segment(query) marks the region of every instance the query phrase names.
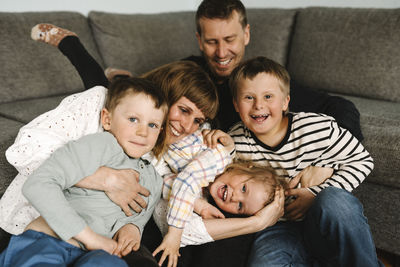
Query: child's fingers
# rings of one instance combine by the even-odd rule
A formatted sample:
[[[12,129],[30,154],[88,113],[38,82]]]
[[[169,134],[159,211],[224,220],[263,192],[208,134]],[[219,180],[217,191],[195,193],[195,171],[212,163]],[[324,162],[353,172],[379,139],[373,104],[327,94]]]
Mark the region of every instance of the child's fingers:
[[[176,267],[177,265],[178,257],[175,253],[174,255],[169,255],[168,267]]]
[[[289,188],[293,188],[297,187],[298,183],[299,185],[300,180],[303,175],[303,171],[302,170],[299,174],[292,179],[290,181],[288,185]]]
[[[162,266],[163,263],[168,256],[168,255],[169,254],[164,251],[161,257],[159,262],[159,266]]]

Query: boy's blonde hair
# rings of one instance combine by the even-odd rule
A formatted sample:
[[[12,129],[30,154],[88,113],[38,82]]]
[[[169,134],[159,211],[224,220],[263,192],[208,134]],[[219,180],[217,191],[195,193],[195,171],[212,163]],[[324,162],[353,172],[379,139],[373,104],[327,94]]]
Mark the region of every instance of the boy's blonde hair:
[[[117,105],[120,103],[121,99],[130,94],[137,94],[142,93],[148,96],[153,100],[155,108],[160,109],[164,112],[164,118],[160,132],[158,138],[154,147],[152,150],[155,156],[158,157],[165,151],[166,147],[166,133],[165,129],[166,125],[168,111],[168,107],[167,103],[166,98],[162,90],[153,83],[145,78],[128,77],[124,77],[115,79],[110,83],[106,98],[105,105],[104,107],[110,112],[113,112]]]
[[[206,118],[211,120],[215,118],[218,110],[219,102],[217,92],[214,84],[207,73],[198,65],[191,61],[179,61],[167,64],[166,64],[144,74],[141,76],[152,81],[160,87],[166,96],[169,108],[176,103],[181,97],[185,97],[196,105],[196,107],[200,109]]]
[[[237,161],[227,166],[224,172],[236,171],[242,174],[250,177],[250,179],[254,179],[261,182],[264,185],[266,192],[270,197],[264,204],[265,206],[271,203],[274,199],[275,193],[275,189],[280,186],[286,189],[287,188],[287,184],[286,180],[282,177],[277,175],[274,169],[270,167],[258,165],[252,162],[246,161]]]
[[[279,82],[280,88],[285,97],[290,95],[290,76],[287,70],[283,66],[276,62],[272,60],[265,57],[260,56],[245,61],[239,64],[233,71],[230,77],[229,82],[230,87],[233,100],[237,100],[238,91],[240,86],[241,82],[246,79],[252,79],[261,73],[264,73],[272,75],[277,78]],[[284,112],[287,113],[288,109]]]

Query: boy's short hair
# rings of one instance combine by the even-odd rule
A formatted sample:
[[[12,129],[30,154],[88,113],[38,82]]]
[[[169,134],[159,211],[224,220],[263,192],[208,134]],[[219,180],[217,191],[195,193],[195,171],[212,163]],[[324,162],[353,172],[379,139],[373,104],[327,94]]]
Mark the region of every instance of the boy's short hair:
[[[161,89],[148,79],[135,77],[129,77],[126,76],[114,79],[113,79],[109,86],[104,107],[110,112],[112,112],[120,102],[122,98],[129,94],[137,94],[142,93],[150,97],[154,101],[155,108],[163,110],[165,115],[163,121],[161,130],[156,143],[152,151],[153,151],[154,155],[158,156],[162,154],[166,148],[166,133],[165,128],[168,115],[168,107],[165,95]]]
[[[256,76],[261,73],[271,74],[278,79],[281,91],[282,91],[286,97],[290,94],[290,76],[287,70],[283,66],[276,62],[272,60],[265,57],[260,56],[245,61],[239,64],[233,71],[231,75],[229,80],[229,84],[233,100],[236,100],[240,84],[244,79],[252,79]]]
[[[248,24],[247,19],[246,10],[242,2],[238,0],[203,0],[199,6],[196,13],[196,28],[199,35],[201,35],[201,28],[199,22],[201,18],[216,19],[229,19],[234,11],[238,13],[241,25],[244,29]]]

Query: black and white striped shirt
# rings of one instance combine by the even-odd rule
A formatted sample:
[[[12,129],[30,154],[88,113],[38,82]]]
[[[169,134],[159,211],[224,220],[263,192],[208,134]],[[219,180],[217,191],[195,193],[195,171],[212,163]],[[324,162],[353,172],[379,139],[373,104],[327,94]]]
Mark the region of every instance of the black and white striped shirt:
[[[288,129],[284,139],[275,147],[270,147],[263,143],[241,122],[232,127],[229,133],[232,137],[235,143],[236,151],[236,155],[239,159],[250,160],[262,164],[269,165],[276,170],[277,174],[290,179],[295,177],[299,172],[309,166],[328,167],[335,169],[333,175],[320,185],[310,187],[309,190],[316,194],[326,187],[331,186],[342,188],[350,192],[358,186],[367,176],[372,170],[374,166],[372,157],[359,141],[347,130],[338,126],[334,118],[321,114],[300,112],[302,113],[288,113]]]

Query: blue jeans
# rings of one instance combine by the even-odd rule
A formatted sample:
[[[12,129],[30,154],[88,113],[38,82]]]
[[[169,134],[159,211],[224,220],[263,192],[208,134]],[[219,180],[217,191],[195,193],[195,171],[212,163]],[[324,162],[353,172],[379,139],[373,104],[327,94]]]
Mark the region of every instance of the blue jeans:
[[[296,222],[282,221],[262,231],[257,233],[249,259],[249,266],[253,267],[266,266],[347,266],[355,267],[384,266],[377,258],[375,247],[367,220],[363,213],[362,205],[351,193],[339,188],[330,187],[323,190],[318,194],[303,221]]]
[[[57,266],[78,266],[82,267],[105,266],[127,267],[128,265],[121,259],[102,250],[85,251],[68,243],[40,232],[29,230],[20,235],[14,236],[11,237],[8,247],[0,254],[0,266],[5,267],[20,266],[18,267],[38,266],[42,267]]]

